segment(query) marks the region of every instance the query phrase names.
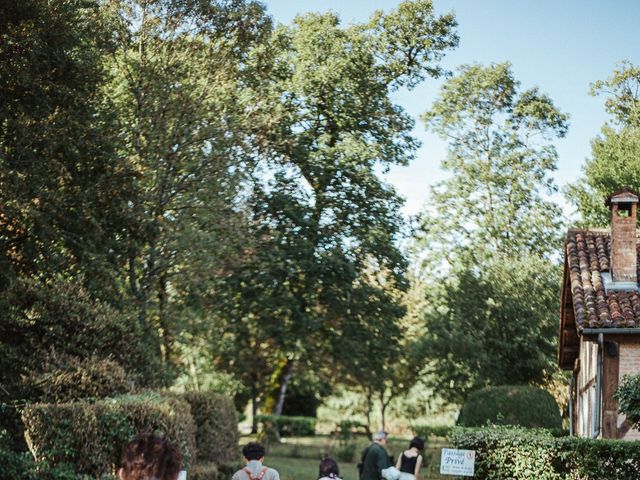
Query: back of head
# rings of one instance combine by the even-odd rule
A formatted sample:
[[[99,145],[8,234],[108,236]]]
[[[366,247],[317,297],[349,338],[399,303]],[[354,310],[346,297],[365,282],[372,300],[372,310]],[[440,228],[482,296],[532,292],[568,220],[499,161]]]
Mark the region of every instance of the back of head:
[[[182,456],[179,450],[168,440],[150,433],[145,433],[137,436],[123,448],[120,475],[123,480],[175,480],[181,469]]]
[[[319,478],[327,477],[332,478],[338,478],[339,474],[339,469],[336,461],[331,458],[325,458],[320,462],[319,469]]]
[[[383,431],[377,431],[379,432],[375,432],[372,437],[373,441],[380,442],[378,441],[386,440],[387,438],[387,433]]]
[[[250,461],[253,460],[259,460],[265,456],[265,448],[260,444],[256,442],[249,442],[243,447],[242,451],[243,457]]]
[[[410,448],[414,448],[414,447],[420,451],[424,450],[424,440],[421,438],[416,436],[411,440],[409,449]]]

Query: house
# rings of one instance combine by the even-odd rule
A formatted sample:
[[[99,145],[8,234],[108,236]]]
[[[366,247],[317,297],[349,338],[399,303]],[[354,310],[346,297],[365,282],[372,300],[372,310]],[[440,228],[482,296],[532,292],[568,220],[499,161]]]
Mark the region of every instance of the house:
[[[584,437],[640,440],[640,432],[630,428],[623,414],[619,413],[614,395],[623,375],[640,373],[640,295],[638,289],[638,237],[636,229],[639,194],[626,188],[611,194],[605,202],[611,211],[610,229],[570,229],[566,235],[563,281],[561,295],[561,312],[558,359],[561,368],[572,371],[570,386],[570,429],[572,433]]]

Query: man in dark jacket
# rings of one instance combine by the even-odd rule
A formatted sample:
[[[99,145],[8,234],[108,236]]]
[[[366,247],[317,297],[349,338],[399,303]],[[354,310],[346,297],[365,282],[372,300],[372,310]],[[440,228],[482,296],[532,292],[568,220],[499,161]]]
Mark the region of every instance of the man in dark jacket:
[[[360,474],[360,480],[382,480],[381,471],[391,466],[388,453],[385,448],[387,441],[387,436],[386,432],[378,431],[373,436],[373,443],[362,453],[362,468]]]

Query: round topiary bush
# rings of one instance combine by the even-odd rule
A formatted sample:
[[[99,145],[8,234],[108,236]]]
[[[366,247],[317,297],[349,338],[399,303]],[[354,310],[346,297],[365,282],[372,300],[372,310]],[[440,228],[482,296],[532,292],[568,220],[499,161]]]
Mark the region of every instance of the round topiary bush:
[[[502,425],[517,425],[530,428],[560,429],[562,425],[560,410],[553,396],[547,391],[537,387],[529,386],[500,386],[485,388],[471,393],[466,400],[461,410],[457,423],[462,426],[482,426],[488,423]]]

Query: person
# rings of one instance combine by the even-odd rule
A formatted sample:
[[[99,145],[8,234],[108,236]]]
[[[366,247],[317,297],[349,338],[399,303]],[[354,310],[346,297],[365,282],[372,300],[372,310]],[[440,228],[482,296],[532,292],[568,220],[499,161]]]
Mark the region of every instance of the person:
[[[280,480],[279,474],[276,470],[263,465],[265,454],[265,448],[260,444],[256,442],[250,442],[243,447],[242,452],[245,462],[245,467],[239,470],[233,475],[232,480]]]
[[[387,432],[379,431],[372,436],[373,443],[363,452],[361,460],[362,468],[361,467],[359,479],[364,480],[382,480],[382,470],[383,470],[391,466],[389,459],[389,456],[385,448],[387,441]]]
[[[319,480],[341,480],[339,476],[339,468],[335,460],[331,458],[325,458],[320,462],[319,469]]]
[[[422,452],[424,449],[424,440],[419,437],[415,437],[410,441],[409,449],[402,452],[398,457],[396,467],[402,473],[401,480],[419,479],[419,472],[423,462]]]
[[[181,471],[182,455],[178,448],[167,439],[151,433],[143,433],[138,435],[130,442],[124,446],[121,459],[121,467],[118,472],[120,480],[177,480]]]

